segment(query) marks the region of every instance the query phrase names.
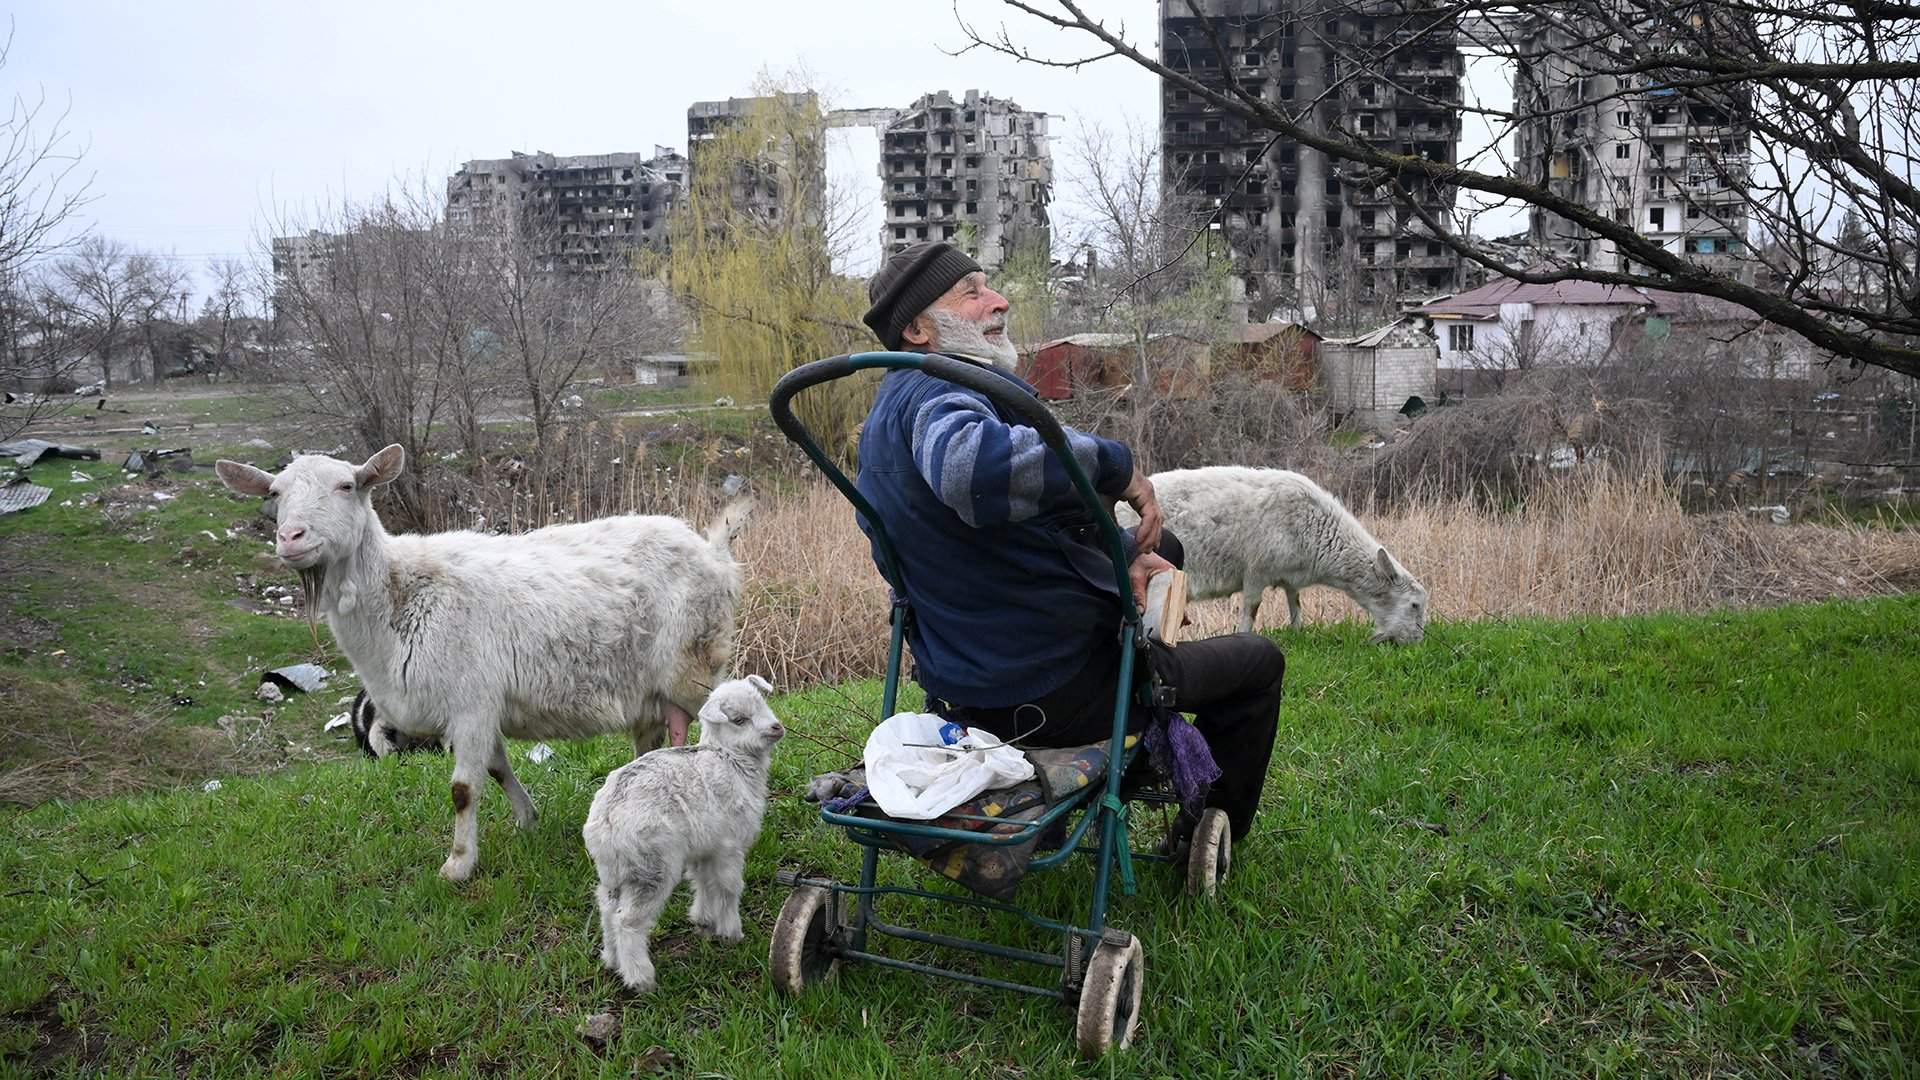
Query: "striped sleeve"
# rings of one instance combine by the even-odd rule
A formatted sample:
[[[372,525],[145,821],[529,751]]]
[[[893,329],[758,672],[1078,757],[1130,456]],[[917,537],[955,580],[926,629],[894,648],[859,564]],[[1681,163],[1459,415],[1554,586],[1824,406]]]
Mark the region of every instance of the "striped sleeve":
[[[1063,464],[1047,449],[1036,429],[1002,422],[982,398],[956,389],[933,396],[917,409],[912,426],[912,456],[917,469],[939,499],[971,526],[1023,521],[1053,506],[1077,500]],[[1068,429],[1069,449],[1101,494],[1117,494],[1131,480],[1132,454],[1124,444]]]

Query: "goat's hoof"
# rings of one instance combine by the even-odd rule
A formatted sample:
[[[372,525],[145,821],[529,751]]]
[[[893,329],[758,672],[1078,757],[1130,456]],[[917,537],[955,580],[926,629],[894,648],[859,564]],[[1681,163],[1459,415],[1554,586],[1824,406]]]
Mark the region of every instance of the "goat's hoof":
[[[737,943],[744,940],[744,932],[740,926],[722,927],[714,923],[696,920],[693,924],[694,931],[703,936],[724,943]]]
[[[441,876],[450,882],[463,883],[471,877],[477,860],[471,857],[449,857],[440,869]]]
[[[652,992],[656,987],[656,979],[654,973],[650,970],[643,975],[621,973],[621,977],[624,984],[630,991],[636,994],[646,994]]]

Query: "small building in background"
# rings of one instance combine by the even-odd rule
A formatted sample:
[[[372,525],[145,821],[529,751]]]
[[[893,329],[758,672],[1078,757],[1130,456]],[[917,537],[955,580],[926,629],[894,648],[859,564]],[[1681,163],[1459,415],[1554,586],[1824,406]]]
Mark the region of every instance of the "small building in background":
[[[1413,415],[1434,398],[1437,354],[1433,339],[1422,318],[1404,317],[1365,334],[1348,338],[1324,338],[1317,347],[1321,383],[1327,404],[1337,421],[1381,428],[1393,427],[1401,418]]]
[[[1082,333],[1050,341],[1033,348],[1022,360],[1020,375],[1036,387],[1043,400],[1066,400],[1083,390],[1120,390],[1133,385],[1138,356],[1135,336],[1122,333]],[[1203,389],[1213,365],[1210,344],[1185,335],[1166,333],[1152,336],[1146,344],[1155,393],[1164,396],[1189,396]]]
[[[1213,371],[1217,376],[1232,372],[1246,372],[1258,378],[1280,382],[1286,390],[1301,392],[1312,391],[1318,380],[1318,362],[1317,351],[1322,335],[1300,324],[1289,322],[1247,324],[1240,327],[1235,341],[1215,346]]]

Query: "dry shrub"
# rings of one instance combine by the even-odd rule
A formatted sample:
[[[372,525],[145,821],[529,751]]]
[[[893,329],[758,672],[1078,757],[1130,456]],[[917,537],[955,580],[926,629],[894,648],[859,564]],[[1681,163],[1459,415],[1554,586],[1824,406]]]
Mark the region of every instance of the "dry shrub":
[[[1377,455],[1369,465],[1349,467],[1336,486],[1351,501],[1396,505],[1417,495],[1476,498],[1497,505],[1528,498],[1561,482],[1553,465],[1558,450],[1558,463],[1603,461],[1629,475],[1659,476],[1664,464],[1661,413],[1656,405],[1639,399],[1602,399],[1579,387],[1556,386],[1544,378],[1530,379],[1522,389],[1429,412]]]
[[[1334,462],[1326,440],[1331,421],[1323,405],[1313,396],[1287,390],[1280,381],[1255,378],[1235,370],[1213,380],[1199,396],[1157,398],[1151,404],[1147,420],[1146,459],[1152,472],[1227,463],[1288,468],[1323,474]],[[1078,429],[1132,444],[1131,398],[1128,390],[1081,390],[1054,408],[1063,423]]]
[[[855,524],[852,506],[824,481],[781,500],[763,500],[735,550],[747,567],[747,587],[741,610],[742,635],[735,665],[737,671],[765,674],[782,687],[876,675],[883,670],[889,627],[888,591],[870,557],[868,543]]]

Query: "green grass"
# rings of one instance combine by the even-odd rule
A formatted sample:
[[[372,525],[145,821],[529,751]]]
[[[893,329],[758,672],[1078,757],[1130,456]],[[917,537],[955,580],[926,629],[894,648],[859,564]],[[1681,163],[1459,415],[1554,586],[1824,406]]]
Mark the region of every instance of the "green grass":
[[[329,740],[317,738],[319,720],[340,709],[335,688],[270,708],[252,698],[262,669],[315,659],[342,673],[344,661],[315,651],[313,635],[301,619],[255,614],[259,594],[243,591],[237,578],[292,587],[295,580],[268,557],[268,541],[250,530],[256,504],[230,497],[204,469],[131,481],[112,463],[56,461],[35,466],[32,480],[55,491],[45,504],[0,519],[0,798],[32,798],[36,785],[19,783],[21,770],[36,769],[77,781],[78,787],[55,785],[50,791],[120,790],[143,775],[170,783],[278,763],[286,757],[328,753]],[[219,726],[221,716],[247,716],[238,738]],[[111,779],[104,789],[88,787],[89,779]]]
[[[691,386],[652,386],[637,384],[623,384],[592,389],[585,397],[594,407],[610,411],[657,406],[709,404],[711,399],[706,397],[699,388]]]
[[[532,833],[517,833],[497,791],[483,799],[481,871],[460,888],[435,877],[450,831],[443,757],[307,764],[222,788],[40,807],[6,822],[0,866],[0,1075],[308,1076],[442,1075],[629,1076],[652,1045],[674,1053],[678,1075],[913,1076],[1489,1076],[1912,1075],[1920,1026],[1920,741],[1913,702],[1920,597],[1695,617],[1436,625],[1417,648],[1369,648],[1358,625],[1288,635],[1289,689],[1262,818],[1216,903],[1186,899],[1170,875],[1147,867],[1138,896],[1117,900],[1112,922],[1143,937],[1149,977],[1142,1034],[1133,1051],[1090,1068],[1071,1061],[1071,1014],[1048,1003],[862,968],[794,1001],[773,994],[764,975],[777,867],[850,875],[856,849],[821,826],[793,793],[835,753],[791,736],[777,760],[767,827],[749,862],[745,944],[723,947],[692,936],[679,898],[655,934],[661,990],[635,999],[598,967],[592,872],[577,831],[599,779],[628,754],[617,738],[562,745],[548,762],[514,761],[544,814]],[[788,697],[778,704],[794,731],[857,748],[876,688],[867,684]],[[1083,866],[1027,882],[1023,901],[1069,915],[1087,889]],[[625,1027],[603,1055],[573,1034],[583,1017],[610,1008]],[[1046,943],[1023,928],[942,911],[939,919],[1010,942]]]

